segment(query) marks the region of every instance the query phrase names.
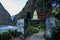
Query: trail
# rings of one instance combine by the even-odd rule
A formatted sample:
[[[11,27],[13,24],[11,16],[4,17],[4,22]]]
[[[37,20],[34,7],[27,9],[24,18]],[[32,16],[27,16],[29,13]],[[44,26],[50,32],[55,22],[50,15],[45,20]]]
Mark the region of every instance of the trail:
[[[45,40],[44,36],[44,32],[38,32],[40,33],[36,33],[31,36],[26,38],[26,40]]]

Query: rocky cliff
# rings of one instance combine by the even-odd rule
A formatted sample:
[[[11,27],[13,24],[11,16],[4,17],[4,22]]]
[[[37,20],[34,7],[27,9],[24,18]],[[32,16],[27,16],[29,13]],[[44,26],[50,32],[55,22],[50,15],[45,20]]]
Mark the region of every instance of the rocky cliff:
[[[11,21],[12,23],[10,16],[10,15],[7,11],[0,2],[0,25],[11,25]]]
[[[39,20],[41,17],[41,15],[46,15],[44,14],[40,14],[46,12],[44,11],[45,7],[44,9],[45,3],[45,1],[39,0],[28,0],[25,6],[19,14],[15,15],[15,17],[12,24],[15,25],[16,25],[17,20],[20,19],[31,19],[33,16],[32,17],[34,10],[37,10]],[[44,3],[44,4],[43,5],[43,3]],[[48,7],[47,6],[47,8],[48,8]]]

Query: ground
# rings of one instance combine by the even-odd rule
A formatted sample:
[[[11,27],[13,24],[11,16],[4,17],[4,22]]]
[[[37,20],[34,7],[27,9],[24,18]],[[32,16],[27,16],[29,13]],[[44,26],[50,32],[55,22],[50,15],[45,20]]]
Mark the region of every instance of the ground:
[[[44,36],[44,32],[40,32],[36,33],[31,36],[26,38],[25,40],[45,40]]]

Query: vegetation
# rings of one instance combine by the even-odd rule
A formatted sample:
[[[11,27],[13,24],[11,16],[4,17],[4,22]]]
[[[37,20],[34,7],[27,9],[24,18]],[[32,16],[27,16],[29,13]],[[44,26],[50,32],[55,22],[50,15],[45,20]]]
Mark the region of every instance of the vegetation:
[[[60,39],[60,22],[59,22],[55,25],[57,25],[53,33],[53,38],[56,39]]]
[[[9,40],[13,38],[19,37],[20,35],[19,31],[18,33],[17,30],[13,31],[14,30],[9,30],[8,32],[4,32],[1,34],[0,35],[0,40]]]
[[[29,21],[28,24],[28,26],[25,33],[26,37],[29,36],[34,35],[32,34],[36,33],[40,31],[43,31],[44,27],[44,25],[45,25],[43,21]]]
[[[38,29],[34,28],[33,26],[29,26],[27,29],[26,36],[31,36],[33,34],[38,32]]]

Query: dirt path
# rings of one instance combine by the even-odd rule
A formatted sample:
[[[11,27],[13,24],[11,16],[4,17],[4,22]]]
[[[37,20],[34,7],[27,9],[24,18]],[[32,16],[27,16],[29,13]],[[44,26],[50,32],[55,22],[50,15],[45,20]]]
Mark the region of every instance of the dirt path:
[[[40,33],[36,33],[26,39],[27,40],[45,40],[44,37],[44,32],[38,32]]]

